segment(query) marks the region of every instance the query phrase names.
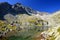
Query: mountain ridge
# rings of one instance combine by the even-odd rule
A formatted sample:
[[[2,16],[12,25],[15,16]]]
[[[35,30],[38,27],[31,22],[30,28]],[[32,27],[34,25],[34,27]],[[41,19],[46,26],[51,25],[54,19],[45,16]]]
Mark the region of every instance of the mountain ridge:
[[[31,13],[34,13],[35,15],[36,12],[30,8],[28,7],[23,6],[21,3],[17,3],[13,5],[10,4],[6,2],[2,2],[4,3],[0,3],[0,16],[1,14],[0,19],[4,19],[3,16],[9,13],[14,15],[19,14],[26,14],[31,15]]]

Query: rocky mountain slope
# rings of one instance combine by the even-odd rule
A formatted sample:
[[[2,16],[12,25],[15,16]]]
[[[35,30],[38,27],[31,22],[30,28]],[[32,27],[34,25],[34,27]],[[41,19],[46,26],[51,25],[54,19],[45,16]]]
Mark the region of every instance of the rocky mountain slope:
[[[0,40],[60,40],[60,11],[55,12],[51,14],[49,14],[46,12],[42,12],[36,11],[28,7],[26,7],[19,3],[13,4],[15,5],[10,5],[9,3],[5,2],[1,3],[0,4]]]

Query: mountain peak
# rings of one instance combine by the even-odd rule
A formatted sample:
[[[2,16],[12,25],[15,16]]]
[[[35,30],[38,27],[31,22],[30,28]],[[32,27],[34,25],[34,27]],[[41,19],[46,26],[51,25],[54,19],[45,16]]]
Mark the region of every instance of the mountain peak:
[[[21,3],[16,3],[16,5],[21,5]]]
[[[12,5],[7,2],[4,2],[0,3],[0,11],[1,15],[0,13],[0,19],[5,19],[3,18],[4,16],[5,15],[9,13],[14,15],[19,14],[26,14],[31,15],[28,13],[31,13],[29,12],[34,13],[32,9],[28,7],[23,6],[21,3],[17,3],[13,5]],[[31,12],[31,11],[32,11],[33,12]]]

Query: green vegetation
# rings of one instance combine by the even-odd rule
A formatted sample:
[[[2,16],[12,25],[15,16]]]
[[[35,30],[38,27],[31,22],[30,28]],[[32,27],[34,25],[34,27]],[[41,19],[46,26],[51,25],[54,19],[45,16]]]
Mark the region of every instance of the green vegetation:
[[[57,30],[59,33],[60,35],[60,26]]]

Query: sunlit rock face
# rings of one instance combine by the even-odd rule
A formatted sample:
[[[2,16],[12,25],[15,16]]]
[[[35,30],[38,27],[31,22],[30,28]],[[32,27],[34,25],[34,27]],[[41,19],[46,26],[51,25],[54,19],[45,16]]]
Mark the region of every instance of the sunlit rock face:
[[[57,26],[60,25],[60,11],[56,11],[58,12],[53,13],[51,17]]]
[[[11,38],[13,38],[13,37],[18,37],[16,39],[18,39],[18,38],[21,39],[22,36],[22,39],[26,39],[26,40],[29,40],[30,39],[30,37],[32,37],[37,34],[39,32],[47,31],[49,27],[48,25],[49,24],[48,21],[42,19],[41,17],[34,15],[29,16],[29,15],[26,14],[18,14],[19,15],[13,16],[12,14],[6,14],[4,17],[5,18],[5,20],[7,23],[4,24],[4,25],[2,23],[0,23],[0,27],[2,28],[0,29],[1,31],[0,31],[1,33],[0,33],[0,36],[3,36],[3,37],[9,37],[9,40],[11,40]],[[3,22],[3,21],[0,21]],[[15,21],[15,20],[17,20]],[[10,38],[10,37],[12,37]],[[15,38],[14,39],[15,39]],[[28,39],[29,38],[29,39]],[[31,39],[32,40],[32,39]]]
[[[11,22],[16,21],[16,17],[14,15],[10,14],[6,14],[5,16],[4,14],[4,19],[10,23],[13,23]]]
[[[45,37],[41,39],[48,40],[60,40],[60,20],[59,22],[60,16],[60,11],[56,11],[58,12],[54,12],[53,14],[48,15],[48,18],[49,19],[44,19],[48,21],[50,26],[48,30],[41,33],[40,36],[36,37],[37,38],[41,36],[41,35],[45,35],[42,37]],[[47,17],[43,16],[42,18],[47,18]],[[48,37],[45,36],[49,35],[48,36]]]

